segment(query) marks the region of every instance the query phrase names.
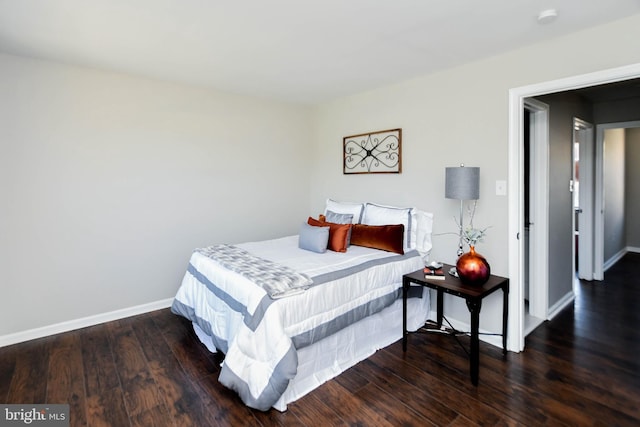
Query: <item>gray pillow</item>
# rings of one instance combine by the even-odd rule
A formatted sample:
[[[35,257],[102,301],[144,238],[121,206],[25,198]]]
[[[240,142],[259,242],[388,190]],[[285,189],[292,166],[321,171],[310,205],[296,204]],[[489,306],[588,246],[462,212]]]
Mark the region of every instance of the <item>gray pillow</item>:
[[[327,251],[329,236],[329,231],[330,227],[324,227],[312,226],[304,222],[300,228],[299,237],[299,248],[319,253],[324,253]]]
[[[339,224],[351,224],[353,221],[353,214],[348,214],[336,213],[332,211],[328,210],[327,209],[326,216],[326,222],[329,222]]]
[[[353,214],[349,214],[337,213],[330,210],[327,210],[325,217],[326,217],[326,222],[336,223],[337,224],[352,224],[353,220]],[[350,229],[348,233],[347,240],[347,247],[351,246],[350,245],[352,229]]]

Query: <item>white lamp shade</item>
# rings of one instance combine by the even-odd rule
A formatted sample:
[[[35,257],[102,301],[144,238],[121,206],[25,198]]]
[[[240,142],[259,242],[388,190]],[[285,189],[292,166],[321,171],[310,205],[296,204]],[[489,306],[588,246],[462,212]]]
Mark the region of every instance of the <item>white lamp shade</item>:
[[[479,167],[467,167],[461,166],[459,167],[446,167],[445,184],[445,197],[449,199],[466,200],[479,200]]]

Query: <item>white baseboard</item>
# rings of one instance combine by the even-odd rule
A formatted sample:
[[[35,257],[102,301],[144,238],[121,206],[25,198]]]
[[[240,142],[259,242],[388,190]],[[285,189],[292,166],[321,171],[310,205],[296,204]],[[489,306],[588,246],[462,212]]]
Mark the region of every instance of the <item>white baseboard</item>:
[[[627,252],[638,253],[640,253],[640,247],[632,247],[630,246],[626,248]]]
[[[479,340],[485,342],[501,349],[502,349],[502,335],[492,335],[496,333],[479,328]],[[447,317],[447,319],[451,324],[453,328],[459,331],[469,332],[471,328],[469,323],[463,322]],[[429,320],[435,322],[437,318],[437,312],[431,309],[429,317]],[[449,324],[443,319],[443,327],[449,327]],[[493,334],[491,335],[482,335],[484,334]]]
[[[150,312],[156,310],[170,307],[174,299],[172,298],[162,300],[127,308],[68,321],[42,327],[5,335],[0,337],[0,348],[6,346],[52,335],[95,325],[107,322]]]
[[[549,307],[548,314],[548,320],[552,319],[558,314],[567,306],[573,303],[575,299],[575,294],[572,290],[566,294],[566,295],[553,305],[554,306]]]

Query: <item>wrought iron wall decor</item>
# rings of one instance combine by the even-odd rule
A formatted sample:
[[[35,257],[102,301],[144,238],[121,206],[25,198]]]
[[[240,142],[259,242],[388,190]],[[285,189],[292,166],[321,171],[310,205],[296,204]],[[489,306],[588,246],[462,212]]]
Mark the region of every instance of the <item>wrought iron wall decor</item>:
[[[401,129],[388,130],[350,136],[343,138],[343,148],[344,152],[343,173],[348,174],[385,173],[401,173]]]

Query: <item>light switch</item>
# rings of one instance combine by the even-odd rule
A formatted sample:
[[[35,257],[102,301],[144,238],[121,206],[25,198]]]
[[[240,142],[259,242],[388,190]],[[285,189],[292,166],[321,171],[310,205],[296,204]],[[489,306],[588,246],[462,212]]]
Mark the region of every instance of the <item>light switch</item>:
[[[501,196],[506,196],[507,194],[507,182],[504,180],[497,180],[496,183],[496,195]]]

